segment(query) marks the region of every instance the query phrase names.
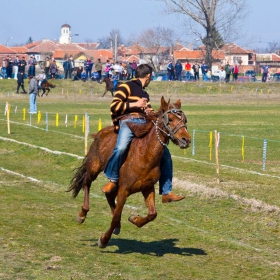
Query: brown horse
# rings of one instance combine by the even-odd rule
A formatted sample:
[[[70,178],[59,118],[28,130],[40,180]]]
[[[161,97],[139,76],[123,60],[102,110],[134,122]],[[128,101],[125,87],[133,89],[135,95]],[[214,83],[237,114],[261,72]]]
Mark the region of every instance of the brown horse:
[[[42,90],[41,98],[46,92],[46,97],[50,91],[50,88],[55,88],[56,86],[48,81],[47,79],[46,81],[41,84],[41,88],[38,88],[38,95],[40,98],[40,90]]]
[[[102,96],[103,98],[107,92],[110,91],[112,95],[113,96],[114,96],[113,91],[114,90],[113,81],[108,77],[104,77],[101,81],[100,83],[105,82],[106,86],[105,89],[105,91]]]
[[[138,192],[142,192],[148,209],[148,215],[144,217],[138,216],[130,216],[129,221],[139,227],[143,226],[156,218],[157,214],[155,206],[155,185],[160,176],[160,160],[165,147],[170,140],[181,148],[187,148],[191,142],[191,138],[186,128],[187,118],[181,109],[181,101],[179,100],[173,104],[165,101],[163,97],[161,99],[161,106],[158,112],[147,116],[147,123],[143,125],[136,125],[135,128],[131,122],[129,125],[137,137],[133,139],[126,157],[125,161],[120,169],[118,187],[106,196],[113,217],[111,223],[110,228],[99,238],[98,245],[101,248],[105,248],[111,238],[112,233],[119,234],[121,226],[121,217],[122,211],[128,197],[132,194]],[[81,166],[77,169],[75,174],[71,181],[68,191],[72,191],[73,197],[76,197],[82,188],[84,189],[84,201],[81,210],[78,214],[77,221],[82,224],[85,220],[89,209],[89,195],[91,184],[104,169],[108,159],[109,158],[116,143],[117,135],[114,131],[114,127],[110,126],[98,132]]]

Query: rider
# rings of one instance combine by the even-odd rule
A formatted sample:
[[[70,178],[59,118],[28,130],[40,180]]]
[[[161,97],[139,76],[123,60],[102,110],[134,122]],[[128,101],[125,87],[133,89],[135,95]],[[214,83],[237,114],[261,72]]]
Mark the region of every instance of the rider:
[[[42,82],[43,84],[46,80],[46,75],[44,70],[42,70],[40,74],[36,76],[36,78],[38,81],[38,87],[41,89]]]
[[[130,144],[130,143],[135,136],[127,125],[127,122],[132,122],[138,124],[142,124],[146,122],[145,115],[153,113],[153,110],[149,101],[149,96],[145,89],[150,83],[152,72],[152,68],[147,64],[140,64],[136,70],[136,78],[124,84],[119,85],[110,106],[111,116],[115,127],[118,132],[118,136],[117,143],[108,161],[104,171],[105,174],[110,181],[101,189],[105,193],[110,193],[117,185],[119,177],[119,170],[123,162],[123,157]],[[186,197],[182,196],[178,196],[172,193],[172,160],[169,150],[165,146],[163,155],[160,164],[161,175],[159,179],[159,193],[162,194],[162,203],[182,200]]]

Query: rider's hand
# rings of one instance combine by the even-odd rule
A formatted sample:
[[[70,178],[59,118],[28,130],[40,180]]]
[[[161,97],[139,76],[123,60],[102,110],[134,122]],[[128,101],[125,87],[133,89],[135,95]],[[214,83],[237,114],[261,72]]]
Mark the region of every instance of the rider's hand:
[[[143,108],[144,110],[147,106],[147,98],[142,98],[137,101],[138,102],[130,103],[131,108],[132,107]]]

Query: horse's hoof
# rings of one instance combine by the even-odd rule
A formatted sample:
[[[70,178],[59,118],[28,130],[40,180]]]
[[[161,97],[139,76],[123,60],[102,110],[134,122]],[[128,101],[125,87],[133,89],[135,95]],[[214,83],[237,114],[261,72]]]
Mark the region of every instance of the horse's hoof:
[[[83,223],[85,221],[86,217],[84,216],[85,217],[81,217],[80,218],[79,213],[76,218],[76,221],[79,223]]]
[[[113,234],[118,235],[120,232],[120,228],[115,228],[113,232]]]
[[[138,215],[139,216],[131,215],[128,219],[128,221],[134,224],[135,224],[134,219],[140,216]]]
[[[106,248],[107,246],[108,245],[103,245],[101,242],[101,236],[98,241],[98,247],[101,248]]]

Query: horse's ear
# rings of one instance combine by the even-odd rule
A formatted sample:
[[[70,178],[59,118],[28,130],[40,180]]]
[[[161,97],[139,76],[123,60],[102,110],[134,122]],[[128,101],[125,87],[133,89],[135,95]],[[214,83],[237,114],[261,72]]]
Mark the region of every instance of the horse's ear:
[[[179,99],[175,102],[174,106],[175,104],[176,108],[180,109],[181,107],[181,100]]]
[[[161,107],[163,110],[167,110],[168,106],[168,104],[165,100],[163,96],[161,98]]]

